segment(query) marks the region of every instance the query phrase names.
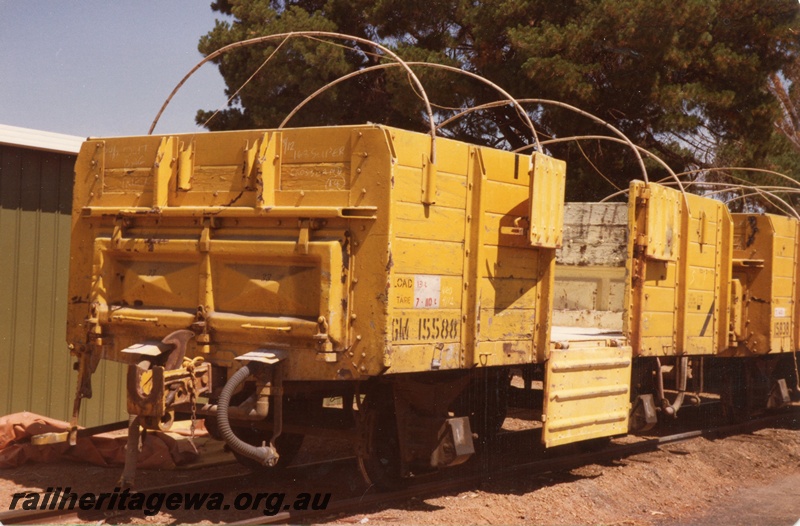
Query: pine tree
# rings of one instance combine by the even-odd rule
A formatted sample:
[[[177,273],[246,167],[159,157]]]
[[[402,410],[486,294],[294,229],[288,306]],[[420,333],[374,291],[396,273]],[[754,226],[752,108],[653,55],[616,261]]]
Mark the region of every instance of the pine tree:
[[[662,0],[500,0],[492,2],[420,0],[217,0],[211,7],[228,17],[200,40],[199,50],[206,55],[227,44],[256,36],[302,30],[335,31],[378,41],[396,50],[406,60],[444,63],[484,76],[519,98],[553,99],[579,107],[613,124],[638,144],[659,154],[677,171],[713,165],[721,161],[756,166],[775,161],[777,153],[796,155],[774,131],[774,123],[786,115],[769,84],[779,78],[794,91],[793,77],[780,76],[798,58],[800,7],[795,0],[687,0],[679,3]],[[210,129],[275,127],[306,95],[343,74],[382,62],[373,49],[361,44],[329,45],[305,38],[245,48],[224,55],[217,61],[233,103],[205,125]],[[392,69],[365,74],[336,86],[307,106],[290,122],[296,126],[377,122],[423,131],[428,129],[421,103],[402,70]],[[593,200],[614,190],[606,180],[621,188],[641,174],[626,147],[602,141],[547,145],[547,151],[567,161],[570,168],[569,198]],[[515,149],[532,145],[533,137],[514,109],[508,106],[472,114],[443,129],[444,134],[466,141]],[[453,114],[448,109],[494,102],[502,97],[492,88],[467,78],[436,70],[417,70],[442,118]],[[526,106],[534,117],[541,138],[608,133],[605,128],[560,107],[534,104]],[[239,89],[279,46],[278,52],[244,88]],[[203,125],[213,113],[200,110],[196,119]],[[653,165],[652,178],[664,175]]]

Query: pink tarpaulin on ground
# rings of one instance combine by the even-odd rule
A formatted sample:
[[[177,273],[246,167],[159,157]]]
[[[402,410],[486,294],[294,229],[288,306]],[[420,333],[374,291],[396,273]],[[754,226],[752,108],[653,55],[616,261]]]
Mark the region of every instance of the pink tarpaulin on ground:
[[[86,462],[102,466],[122,466],[124,462],[127,438],[125,430],[78,438],[76,446],[63,443],[38,446],[30,443],[29,438],[35,435],[52,432],[58,433],[69,430],[69,423],[26,412],[22,412],[0,417],[0,468],[9,468],[18,466],[28,462],[52,462],[62,459]],[[185,435],[185,431],[174,432],[148,431],[138,457],[137,468],[148,469],[168,469],[197,460],[198,454]],[[200,421],[195,436],[206,436],[206,432]]]

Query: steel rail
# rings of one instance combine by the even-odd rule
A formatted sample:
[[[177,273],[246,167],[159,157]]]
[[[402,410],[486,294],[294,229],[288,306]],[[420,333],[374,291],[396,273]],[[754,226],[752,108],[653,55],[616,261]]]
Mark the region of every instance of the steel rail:
[[[661,446],[701,437],[712,437],[731,436],[766,427],[790,418],[794,425],[800,424],[798,417],[799,411],[795,410],[790,413],[782,413],[727,426],[684,432],[625,445],[613,444],[601,451],[561,456],[554,458],[513,465],[488,472],[480,472],[438,481],[421,483],[393,492],[368,494],[364,496],[338,501],[324,510],[304,511],[284,511],[268,518],[262,514],[253,518],[227,523],[229,526],[284,523],[296,523],[320,516],[362,512],[366,508],[407,500],[413,497],[428,498],[432,495],[455,491],[472,487],[488,478],[497,480],[523,475],[539,475],[552,472],[574,469],[589,464],[606,462],[637,454],[655,451]]]
[[[487,470],[477,465],[456,477],[413,483],[408,487],[395,491],[382,493],[367,491],[363,495],[334,502],[325,509],[304,511],[286,510],[269,517],[261,513],[253,517],[226,523],[230,525],[254,525],[258,524],[295,523],[317,517],[347,513],[359,513],[369,508],[407,500],[414,497],[429,498],[433,495],[473,488],[487,479],[498,480],[521,476],[532,476],[573,469],[595,463],[603,463],[657,450],[663,446],[696,438],[715,438],[737,435],[779,424],[789,424],[800,428],[800,408],[793,406],[791,410],[731,425],[682,432],[628,444],[611,444],[602,450],[576,454],[562,454],[553,458],[544,459]],[[109,515],[109,510],[13,510],[0,513],[0,524],[37,524],[70,521],[90,522],[94,520],[111,519],[116,515],[125,516],[131,513],[125,510]],[[192,488],[241,480],[242,474],[206,478],[190,482],[145,488],[136,488],[135,492],[146,493],[187,492]],[[286,468],[291,471],[354,461],[353,457],[300,465]],[[508,432],[509,437],[526,433],[526,431]]]
[[[115,516],[126,516],[136,511],[129,510],[57,510],[19,510],[0,512],[0,525],[23,524],[48,524],[56,522],[77,521],[84,523],[92,522],[103,519],[109,519]],[[203,488],[210,484],[236,483],[242,479],[243,473],[238,473],[233,475],[214,476],[190,481],[150,487],[132,488],[132,492],[147,494],[180,492],[185,493],[197,488]],[[331,467],[344,463],[351,463],[355,466],[355,457],[346,457],[335,459],[301,464],[287,467],[286,472],[300,471],[317,468],[322,465]],[[231,464],[236,462],[231,458]],[[243,472],[247,469],[242,467]]]

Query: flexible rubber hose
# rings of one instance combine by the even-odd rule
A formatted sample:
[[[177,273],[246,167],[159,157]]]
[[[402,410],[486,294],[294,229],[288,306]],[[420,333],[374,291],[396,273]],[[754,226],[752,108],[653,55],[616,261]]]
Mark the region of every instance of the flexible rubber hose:
[[[226,444],[234,451],[243,456],[254,459],[264,466],[272,466],[277,460],[277,456],[272,448],[268,446],[263,446],[259,447],[253,446],[239,439],[233,431],[230,425],[228,411],[232,394],[244,381],[250,374],[250,370],[247,364],[238,370],[228,381],[225,385],[220,395],[217,414],[218,426],[221,435]]]

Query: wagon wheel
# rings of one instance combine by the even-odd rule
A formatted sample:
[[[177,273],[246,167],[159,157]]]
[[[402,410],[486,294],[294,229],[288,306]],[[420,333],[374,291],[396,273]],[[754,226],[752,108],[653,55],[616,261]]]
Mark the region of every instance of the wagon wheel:
[[[748,388],[747,376],[745,364],[742,359],[727,359],[719,370],[724,370],[720,400],[721,404],[723,421],[730,423],[739,423],[745,421],[750,417],[751,409],[750,391]]]
[[[478,447],[485,447],[495,439],[502,426],[507,414],[510,380],[507,370],[503,369],[499,371],[487,370],[476,371],[480,376],[472,379],[468,387],[455,402],[453,409],[456,415],[469,417],[471,430],[478,435],[477,443]]]
[[[655,358],[639,358],[633,362],[631,374],[630,397],[631,408],[628,432],[634,434],[647,432],[658,424],[660,412],[656,412],[656,422],[648,422],[645,403],[650,404],[655,411],[658,395],[656,386],[657,364]]]
[[[359,468],[367,483],[382,491],[396,489],[404,485],[407,479],[402,476],[401,470],[400,447],[393,400],[390,391],[382,390],[368,394],[360,411],[364,413],[360,418],[361,434],[363,443],[357,456]]]

